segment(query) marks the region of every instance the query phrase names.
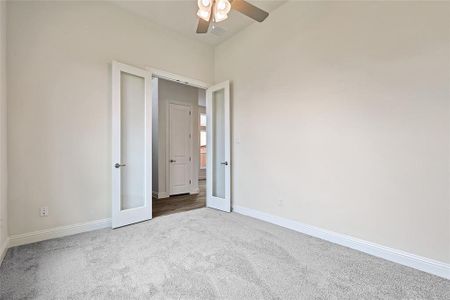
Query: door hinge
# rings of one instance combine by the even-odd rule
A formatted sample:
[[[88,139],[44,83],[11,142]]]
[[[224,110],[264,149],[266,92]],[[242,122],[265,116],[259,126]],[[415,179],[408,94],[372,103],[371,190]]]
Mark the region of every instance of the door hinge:
[[[191,138],[191,134],[189,134],[189,138]]]
[[[189,157],[189,161],[191,161],[191,157]]]
[[[191,115],[191,111],[189,111],[189,115]]]
[[[189,180],[189,184],[192,184],[192,182],[193,181]]]

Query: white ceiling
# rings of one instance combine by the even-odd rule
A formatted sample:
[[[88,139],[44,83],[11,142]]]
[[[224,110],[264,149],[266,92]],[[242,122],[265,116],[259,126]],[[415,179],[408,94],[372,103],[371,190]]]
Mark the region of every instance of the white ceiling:
[[[212,45],[216,45],[227,39],[249,25],[257,22],[236,11],[231,11],[228,19],[217,24],[218,29],[210,31],[206,34],[196,34],[197,20],[196,12],[197,12],[197,0],[144,0],[139,1],[117,0],[109,0],[122,8],[151,20],[153,22],[162,25],[188,37],[196,39]],[[287,0],[246,0],[249,2],[269,12],[283,4]]]

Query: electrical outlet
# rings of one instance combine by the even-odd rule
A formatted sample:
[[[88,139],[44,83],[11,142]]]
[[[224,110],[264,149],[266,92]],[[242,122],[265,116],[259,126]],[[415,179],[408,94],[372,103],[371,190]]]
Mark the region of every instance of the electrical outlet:
[[[48,216],[49,212],[48,207],[41,207],[40,210],[40,215],[41,217],[45,217]]]

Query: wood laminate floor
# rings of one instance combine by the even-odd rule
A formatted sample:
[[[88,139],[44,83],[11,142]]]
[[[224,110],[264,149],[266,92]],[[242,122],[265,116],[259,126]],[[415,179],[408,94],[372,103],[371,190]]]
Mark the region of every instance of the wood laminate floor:
[[[199,194],[189,195],[190,194],[182,195],[172,196],[168,198],[158,199],[153,199],[153,217],[156,217],[170,214],[180,212],[201,208],[206,206],[206,180],[199,180]]]

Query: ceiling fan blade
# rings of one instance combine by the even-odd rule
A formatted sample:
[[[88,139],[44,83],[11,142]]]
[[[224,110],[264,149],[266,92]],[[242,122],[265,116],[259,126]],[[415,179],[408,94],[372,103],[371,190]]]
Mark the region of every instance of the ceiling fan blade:
[[[268,17],[269,13],[247,2],[243,0],[232,0],[231,5],[232,9],[236,10],[249,17],[259,22],[263,21]]]
[[[207,33],[211,19],[210,17],[209,21],[205,21],[204,19],[200,18],[198,18],[198,24],[197,28],[196,33]]]

